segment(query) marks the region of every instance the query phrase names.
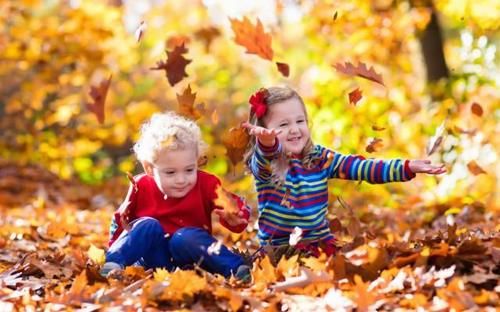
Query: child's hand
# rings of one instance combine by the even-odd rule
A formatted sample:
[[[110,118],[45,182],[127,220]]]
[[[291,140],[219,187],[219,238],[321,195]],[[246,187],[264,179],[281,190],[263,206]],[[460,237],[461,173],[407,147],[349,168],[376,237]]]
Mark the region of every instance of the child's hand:
[[[216,214],[222,219],[232,226],[236,226],[247,223],[247,221],[244,217],[244,213],[242,211],[232,212],[227,211],[224,209],[215,209],[214,212]]]
[[[252,135],[256,136],[259,142],[265,146],[273,146],[275,143],[275,139],[282,131],[283,130],[269,129],[262,127],[253,125],[247,122],[245,122],[241,125],[245,128],[249,130],[249,134]]]
[[[409,167],[412,172],[417,173],[437,174],[441,174],[446,172],[446,169],[444,164],[435,165],[431,164],[431,160],[411,160],[409,163]]]

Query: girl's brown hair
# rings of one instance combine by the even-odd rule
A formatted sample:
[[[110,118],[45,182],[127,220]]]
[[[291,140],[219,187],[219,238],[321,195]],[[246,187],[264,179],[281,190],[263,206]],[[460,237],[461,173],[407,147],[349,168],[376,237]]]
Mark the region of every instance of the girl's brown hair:
[[[306,107],[300,95],[294,90],[288,87],[271,87],[264,90],[264,103],[268,108],[273,105],[293,98],[299,100],[303,107],[308,125],[309,123]],[[272,174],[271,179],[278,187],[284,183],[288,168],[289,155],[287,155],[284,151],[271,161],[271,166]],[[303,154],[302,162],[306,168],[312,168],[316,162],[315,158],[314,145],[310,138],[302,152]],[[250,160],[256,148],[256,137],[252,136],[249,143],[244,157],[244,161],[247,167],[250,169]],[[260,118],[258,118],[253,110],[250,110],[249,118],[248,122],[253,125],[262,127],[266,127],[263,120],[265,115]]]

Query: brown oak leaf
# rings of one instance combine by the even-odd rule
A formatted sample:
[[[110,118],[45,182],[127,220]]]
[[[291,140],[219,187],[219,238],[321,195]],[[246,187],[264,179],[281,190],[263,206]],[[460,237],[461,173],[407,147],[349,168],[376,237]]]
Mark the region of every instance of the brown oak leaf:
[[[473,161],[470,161],[467,165],[468,170],[473,174],[476,175],[482,174],[486,174],[487,172],[478,165],[477,162]]]
[[[356,66],[349,62],[345,62],[345,64],[337,63],[333,65],[336,70],[347,75],[352,76],[358,76],[375,82],[385,86],[381,74],[376,73],[373,67],[368,68],[365,64],[361,62]]]
[[[157,62],[156,67],[150,68],[153,70],[165,70],[166,76],[171,86],[173,86],[187,76],[185,71],[185,67],[192,61],[184,58],[183,54],[188,52],[187,48],[183,45],[177,46],[171,51],[166,51],[167,55],[167,60]]]
[[[107,80],[103,80],[96,86],[91,86],[91,89],[89,93],[93,101],[92,103],[87,103],[86,105],[89,110],[95,114],[100,124],[103,124],[105,119],[105,113],[104,106],[108,90],[112,79],[112,74]]]
[[[358,88],[356,88],[356,89],[352,91],[348,94],[350,103],[354,105],[356,105],[358,101],[362,99],[362,91]]]
[[[204,113],[204,108],[203,104],[194,105],[195,99],[197,94],[192,92],[189,84],[182,94],[177,94],[177,99],[179,106],[178,110],[180,114],[188,118],[195,120],[199,119]]]
[[[248,18],[244,17],[242,22],[236,19],[230,19],[232,29],[236,36],[234,40],[238,44],[246,48],[247,50],[246,52],[250,54],[255,54],[259,56],[264,59],[271,61],[273,57],[272,42],[272,38],[269,34],[264,32],[263,26],[259,19],[257,19],[257,24],[254,26]]]
[[[476,102],[473,102],[471,106],[471,112],[475,115],[479,117],[481,117],[483,114],[483,110],[481,106],[481,105]]]

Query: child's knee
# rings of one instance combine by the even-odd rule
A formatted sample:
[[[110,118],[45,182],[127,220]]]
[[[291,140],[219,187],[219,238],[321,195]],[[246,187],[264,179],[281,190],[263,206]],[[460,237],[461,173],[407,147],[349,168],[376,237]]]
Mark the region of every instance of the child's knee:
[[[134,221],[133,227],[131,228],[135,230],[146,231],[152,234],[159,234],[163,235],[164,232],[162,227],[160,223],[157,219],[149,217],[142,217]]]
[[[177,249],[181,248],[188,249],[200,245],[200,236],[206,235],[205,231],[199,228],[195,227],[186,227],[178,230],[174,233],[170,239],[170,244],[173,248]]]

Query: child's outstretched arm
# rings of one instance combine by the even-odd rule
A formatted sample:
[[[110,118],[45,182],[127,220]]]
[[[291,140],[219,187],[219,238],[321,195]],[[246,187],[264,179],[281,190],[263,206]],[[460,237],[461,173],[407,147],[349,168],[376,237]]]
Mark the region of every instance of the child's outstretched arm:
[[[345,155],[326,149],[327,157],[333,158],[327,169],[329,178],[336,178],[352,180],[362,180],[374,184],[393,182],[401,182],[413,179],[417,173],[422,173],[439,174],[446,171],[443,165],[432,165],[428,160],[408,160],[394,159],[388,160],[366,159],[362,156],[358,155]]]
[[[443,164],[434,165],[430,160],[410,160],[409,163],[409,167],[412,172],[417,173],[424,173],[431,174],[435,175],[445,173],[446,171],[445,165]]]
[[[277,135],[281,133],[282,130],[270,129],[258,126],[246,122],[241,125],[249,130],[249,134],[256,136],[256,142],[255,151],[250,159],[249,167],[256,179],[263,181],[268,181],[272,174],[270,163],[280,152],[281,148],[277,139]]]

